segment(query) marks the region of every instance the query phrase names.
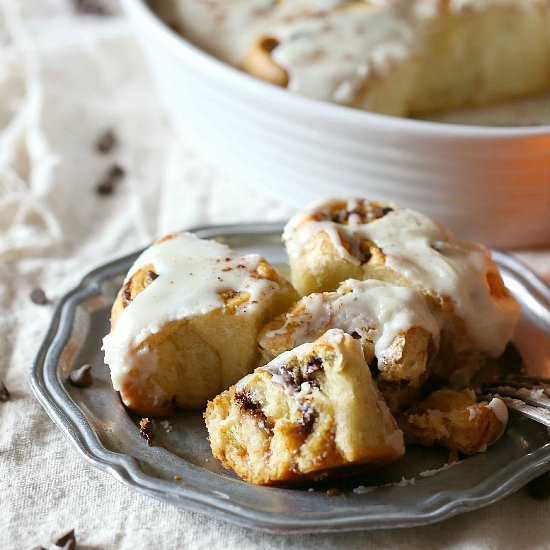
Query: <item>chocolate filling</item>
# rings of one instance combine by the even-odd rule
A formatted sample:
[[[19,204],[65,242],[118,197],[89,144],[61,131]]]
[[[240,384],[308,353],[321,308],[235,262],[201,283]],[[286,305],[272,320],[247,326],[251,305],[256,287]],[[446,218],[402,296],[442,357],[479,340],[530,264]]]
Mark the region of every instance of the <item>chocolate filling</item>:
[[[310,375],[318,371],[323,371],[323,363],[321,358],[317,356],[312,356],[308,361],[306,365],[305,374],[308,381],[311,381]]]
[[[132,284],[130,279],[124,286],[122,290],[121,295],[122,303],[124,308],[128,306],[132,301],[132,295],[131,288]]]
[[[387,389],[391,390],[392,389],[405,388],[409,386],[410,382],[409,380],[402,379],[400,380],[377,380],[377,384],[380,389]]]
[[[300,431],[304,439],[311,434],[314,428],[315,423],[317,419],[317,415],[315,411],[309,406],[303,413],[299,426]]]
[[[133,301],[132,294],[132,279],[130,279],[124,286],[121,293],[122,302],[124,309]],[[148,270],[146,277],[144,281],[144,288],[148,287],[157,277],[158,279],[158,274],[151,270]]]
[[[378,377],[380,372],[378,368],[378,361],[376,357],[373,357],[373,358],[368,364],[369,369],[372,377],[375,381]]]
[[[241,410],[253,417],[257,420],[258,425],[271,435],[273,426],[272,424],[263,411],[260,404],[256,401],[251,393],[245,390],[246,391],[239,391],[235,393],[235,398],[239,403]]]
[[[313,387],[319,388],[319,384],[313,375],[317,372],[323,370],[322,360],[318,356],[313,356],[308,361],[304,372],[302,373],[299,368],[294,368],[290,365],[281,365],[278,369],[277,374],[281,379],[285,386],[292,389],[296,393],[300,391],[301,386],[304,382],[308,382]]]

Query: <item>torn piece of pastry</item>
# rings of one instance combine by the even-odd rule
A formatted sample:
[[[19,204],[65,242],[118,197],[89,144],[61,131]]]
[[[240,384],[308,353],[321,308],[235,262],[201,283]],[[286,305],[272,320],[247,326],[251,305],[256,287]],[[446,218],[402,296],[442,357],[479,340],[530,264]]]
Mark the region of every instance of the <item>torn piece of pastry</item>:
[[[439,224],[425,215],[409,209],[400,209],[393,205],[360,199],[346,200],[333,199],[321,202],[296,215],[288,222],[283,235],[289,258],[292,281],[301,294],[334,290],[342,280],[349,278],[362,279],[377,279],[416,289],[425,296],[434,314],[438,316],[442,331],[437,371],[442,378],[454,377],[455,382],[464,384],[483,363],[484,357],[499,357],[511,338],[519,315],[519,306],[506,287],[488,249],[479,244],[459,240]]]
[[[443,389],[434,392],[424,400],[415,404],[408,410],[404,414],[400,421],[400,425],[404,432],[407,443],[417,443],[427,447],[438,444],[450,450],[469,455],[485,451],[487,447],[499,439],[507,426],[508,418],[508,411],[502,400],[494,398],[488,403],[476,403],[475,391],[467,389],[459,390]]]
[[[260,333],[258,340],[265,360],[269,360],[284,352],[304,343],[313,341],[332,328],[339,328],[352,335],[362,343],[366,362],[370,367],[379,389],[386,399],[392,412],[397,412],[416,398],[428,373],[428,365],[438,348],[440,329],[423,296],[414,289],[375,280],[358,281],[348,280],[341,284],[336,292],[312,294],[303,298],[286,313],[279,316],[265,326]]]
[[[113,306],[110,332],[104,339],[105,362],[109,365],[114,388],[120,392],[123,402],[131,409],[143,415],[166,415],[172,413],[174,406],[185,409],[203,408],[208,400],[252,370],[257,364],[257,334],[263,324],[289,307],[298,297],[292,286],[276,272],[270,264],[257,254],[241,256],[222,243],[200,239],[190,232],[163,237],[142,253],[130,270]]]
[[[273,484],[321,477],[331,470],[360,465],[377,465],[395,460],[404,454],[403,436],[371,377],[360,343],[340,330],[332,329],[313,343],[307,343],[280,355],[265,366],[257,369],[209,403],[205,415],[205,419],[213,455],[247,481],[259,484]]]
[[[544,0],[388,0],[382,1],[303,0],[273,4],[263,12],[264,25],[256,25],[257,38],[250,46],[243,64],[244,71],[302,95],[353,106],[375,112],[399,116],[415,116],[456,107],[488,104],[542,92],[550,85],[550,5]]]

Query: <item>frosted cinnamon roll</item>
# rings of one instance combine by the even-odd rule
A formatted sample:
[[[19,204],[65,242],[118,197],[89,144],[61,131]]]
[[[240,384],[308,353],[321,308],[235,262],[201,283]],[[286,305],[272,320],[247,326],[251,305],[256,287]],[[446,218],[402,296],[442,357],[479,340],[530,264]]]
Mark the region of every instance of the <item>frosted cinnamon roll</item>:
[[[257,364],[256,338],[259,330],[266,321],[288,308],[297,298],[295,290],[261,256],[254,254],[241,256],[225,245],[213,241],[203,240],[190,233],[180,233],[161,238],[140,256],[130,270],[112,308],[111,331],[104,339],[105,362],[109,365],[113,384],[127,407],[143,415],[170,415],[174,408],[195,409],[202,408],[208,400],[252,370]]]
[[[205,413],[205,419],[213,455],[248,482],[266,485],[320,477],[335,470],[358,465],[378,465],[393,461],[404,454],[403,436],[372,379],[360,343],[341,331],[334,328],[313,343],[308,343],[280,355],[265,366],[259,368],[210,402]]]
[[[399,209],[394,205],[370,202],[360,198],[348,201],[334,199],[318,203],[293,217],[286,226],[283,236],[288,253],[293,284],[302,294],[334,290],[339,282],[348,278],[381,280],[416,289],[424,296],[442,328],[437,370],[440,376],[448,378],[452,375],[456,382],[466,383],[487,356],[496,357],[502,354],[513,333],[519,314],[519,306],[506,287],[488,249],[479,244],[458,240],[448,231],[429,217],[409,209]]]
[[[400,423],[408,443],[416,443],[429,447],[437,444],[450,450],[469,455],[485,451],[487,447],[497,441],[504,432],[508,421],[508,413],[506,405],[499,398],[494,398],[488,403],[476,403],[475,394],[472,390],[455,390],[443,389],[433,393],[424,400],[412,406],[403,416]]]
[[[487,104],[541,92],[550,85],[550,4],[545,0],[440,0],[322,1],[304,0],[300,2],[285,2],[270,12],[260,33],[250,47],[242,67],[251,74],[302,95],[358,107],[370,111],[401,116],[412,116],[455,107]]]
[[[386,399],[392,412],[396,412],[408,405],[416,398],[428,374],[428,367],[438,348],[440,329],[423,296],[413,289],[375,280],[360,281],[348,280],[341,284],[336,292],[312,294],[301,299],[286,313],[279,316],[265,326],[259,334],[259,344],[265,360],[269,360],[284,352],[304,343],[313,341],[332,328],[342,329],[360,342],[368,365],[381,393]]]

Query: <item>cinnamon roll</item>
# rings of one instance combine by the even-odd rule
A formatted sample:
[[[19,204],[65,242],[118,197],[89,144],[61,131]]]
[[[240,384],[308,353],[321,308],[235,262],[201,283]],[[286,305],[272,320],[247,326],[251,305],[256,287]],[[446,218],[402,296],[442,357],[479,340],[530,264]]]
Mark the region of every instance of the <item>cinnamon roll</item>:
[[[104,339],[105,362],[109,365],[114,388],[119,391],[124,405],[143,415],[169,415],[175,407],[186,409],[201,409],[209,399],[255,368],[258,358],[256,343],[258,331],[265,322],[288,308],[297,299],[296,290],[260,256],[255,254],[241,256],[222,243],[200,239],[190,232],[170,235],[157,241],[140,256],[130,270],[112,308],[111,331]]]
[[[233,469],[240,477],[249,482],[266,485],[319,478],[328,473],[359,465],[378,465],[398,459],[404,452],[403,435],[371,378],[360,343],[340,330],[332,329],[313,343],[307,343],[280,355],[264,367],[260,367],[209,403],[205,415],[213,455],[227,468]]]

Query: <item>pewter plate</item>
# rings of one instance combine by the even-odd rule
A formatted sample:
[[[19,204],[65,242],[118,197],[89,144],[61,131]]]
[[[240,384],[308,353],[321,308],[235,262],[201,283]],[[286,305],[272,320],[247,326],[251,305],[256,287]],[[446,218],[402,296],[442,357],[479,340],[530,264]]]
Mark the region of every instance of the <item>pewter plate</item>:
[[[138,433],[138,418],[128,413],[113,390],[100,348],[102,338],[109,330],[109,310],[126,273],[139,251],[91,271],[58,305],[48,333],[32,368],[31,382],[34,393],[53,420],[87,460],[137,491],[172,504],[245,526],[275,532],[321,532],[414,526],[432,523],[488,505],[517,490],[527,482],[550,469],[550,437],[548,429],[524,417],[512,415],[505,435],[486,452],[466,459],[445,470],[426,477],[426,471],[440,468],[448,457],[444,452],[410,447],[402,459],[387,469],[354,476],[350,479],[299,488],[269,488],[247,484],[222,467],[211,455],[201,413],[180,413],[165,424],[155,421],[155,445],[150,448]],[[522,315],[514,341],[531,373],[548,376],[550,372],[550,289],[515,259],[502,253],[494,252],[506,283],[521,303]],[[276,265],[285,265],[286,255],[280,241],[282,224],[256,224],[248,225],[208,227],[193,230],[201,237],[217,239],[244,253],[259,252]],[[73,388],[66,381],[68,373],[85,362],[93,366],[94,384],[88,389]],[[326,490],[334,486],[344,494],[328,497]]]

